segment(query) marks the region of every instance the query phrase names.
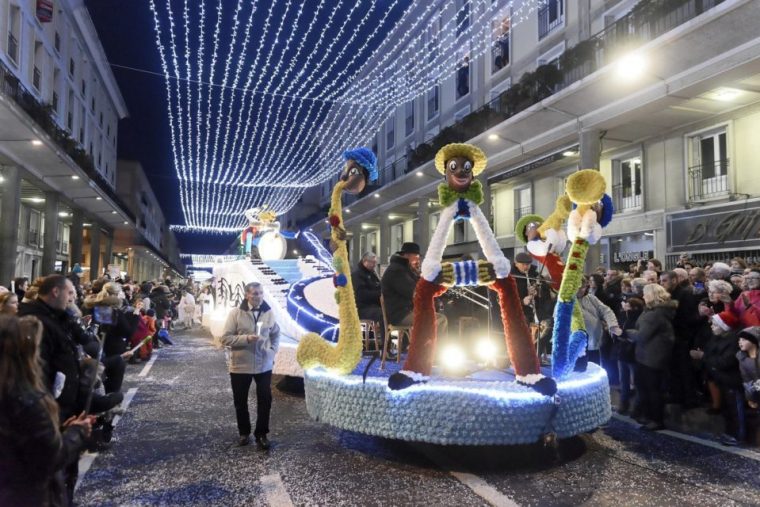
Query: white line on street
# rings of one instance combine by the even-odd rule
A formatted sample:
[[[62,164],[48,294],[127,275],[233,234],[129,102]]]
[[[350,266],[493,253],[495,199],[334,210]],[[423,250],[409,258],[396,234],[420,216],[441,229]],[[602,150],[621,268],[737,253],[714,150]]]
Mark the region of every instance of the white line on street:
[[[518,504],[481,478],[473,474],[460,472],[450,471],[450,474],[472,490],[476,494],[493,506],[506,507],[517,507]]]
[[[282,479],[279,473],[275,473],[261,477],[260,481],[267,504],[273,507],[293,507],[292,501],[284,486]]]
[[[138,377],[146,377],[156,360],[158,356],[158,352],[154,351],[151,358],[138,375]]]
[[[496,507],[517,507],[519,504],[480,477],[471,473],[459,472],[452,470],[455,464],[439,451],[427,447],[421,451],[440,468],[446,471],[455,478],[470,489],[489,504]]]
[[[694,436],[670,430],[661,430],[658,433],[670,436],[679,439],[708,447],[719,450],[723,452],[730,453],[757,461],[760,461],[760,453],[755,452],[745,449],[734,447],[725,446],[719,443]],[[634,425],[639,425],[636,421],[629,417],[623,416],[613,413],[613,418]]]
[[[78,465],[78,475],[77,482],[75,486],[75,491],[79,487],[85,475],[88,471],[99,454],[96,451],[95,453],[85,452],[80,458]],[[126,393],[122,402],[121,406],[125,412],[134,398],[138,389],[139,388],[131,388]],[[122,417],[117,415],[112,421],[112,425],[115,427]]]

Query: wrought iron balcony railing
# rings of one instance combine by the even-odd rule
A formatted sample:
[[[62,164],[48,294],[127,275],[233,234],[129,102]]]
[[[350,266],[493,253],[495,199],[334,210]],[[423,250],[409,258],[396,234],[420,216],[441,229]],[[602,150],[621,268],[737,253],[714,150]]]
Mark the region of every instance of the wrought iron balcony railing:
[[[729,159],[722,159],[711,163],[693,166],[688,169],[689,200],[693,202],[723,195],[729,192],[728,175]]]
[[[621,183],[612,186],[612,195],[614,208],[616,213],[622,212],[630,210],[640,209],[642,204],[642,195],[640,191],[637,195],[635,188],[630,185],[625,185]]]
[[[531,206],[527,206],[515,208],[514,213],[514,218],[515,222],[517,221],[524,216],[532,213],[533,209],[532,204]]]

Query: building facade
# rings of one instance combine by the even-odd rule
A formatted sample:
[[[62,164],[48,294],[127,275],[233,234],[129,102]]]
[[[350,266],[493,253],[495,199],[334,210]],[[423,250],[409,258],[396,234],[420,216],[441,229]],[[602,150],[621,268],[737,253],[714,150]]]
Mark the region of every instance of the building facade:
[[[83,266],[85,280],[114,262],[114,239],[118,231],[136,228],[136,217],[116,191],[117,174],[116,159],[118,123],[128,112],[83,0],[61,0],[54,2],[52,10],[34,0],[0,0],[0,244],[5,255],[0,260],[0,284],[7,284],[15,276],[35,277],[58,271],[66,274],[76,262]]]
[[[681,252],[701,260],[712,260],[733,253],[757,259],[760,248],[759,223],[751,220],[760,204],[760,149],[752,137],[760,123],[760,36],[751,20],[760,19],[760,3],[746,0],[592,0],[588,2],[550,0],[523,19],[512,19],[511,6],[497,7],[497,16],[490,19],[491,52],[473,56],[463,48],[459,70],[426,94],[397,109],[370,142],[379,158],[380,184],[351,204],[345,222],[352,235],[352,257],[365,250],[376,250],[384,264],[404,241],[416,241],[424,247],[437,222],[436,187],[441,180],[431,161],[438,148],[448,142],[473,142],[489,156],[489,166],[481,177],[486,193],[485,211],[505,252],[509,255],[522,248],[514,238],[514,223],[525,213],[550,214],[569,174],[580,168],[597,168],[605,175],[617,212],[600,245],[589,254],[588,268],[603,265],[623,268],[640,258],[658,257],[672,266]],[[470,224],[459,221],[450,234],[446,255],[451,258],[479,252]],[[460,2],[439,14],[441,21],[458,15],[460,27],[478,18]],[[320,204],[326,204],[334,179],[320,188]],[[329,227],[322,220],[313,222],[313,230],[325,234]]]

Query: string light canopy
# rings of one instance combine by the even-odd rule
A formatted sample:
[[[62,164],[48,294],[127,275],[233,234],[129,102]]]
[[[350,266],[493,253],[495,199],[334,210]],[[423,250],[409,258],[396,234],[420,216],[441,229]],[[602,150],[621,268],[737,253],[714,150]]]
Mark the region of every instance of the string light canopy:
[[[295,0],[148,0],[154,19],[155,38],[164,74],[173,161],[179,184],[180,200],[185,224],[171,226],[175,231],[192,232],[237,233],[246,223],[242,210],[266,204],[279,215],[295,206],[305,190],[333,177],[342,165],[341,153],[347,147],[367,144],[397,108],[434,88],[478,56],[490,50],[499,29],[492,21],[508,17],[512,29],[547,0],[322,0],[302,3]]]

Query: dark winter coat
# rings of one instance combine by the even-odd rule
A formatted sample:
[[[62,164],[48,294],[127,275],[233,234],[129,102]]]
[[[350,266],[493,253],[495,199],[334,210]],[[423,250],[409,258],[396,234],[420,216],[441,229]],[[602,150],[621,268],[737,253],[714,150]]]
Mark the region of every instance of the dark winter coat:
[[[387,317],[389,324],[399,325],[405,317],[413,312],[413,299],[415,287],[419,276],[412,270],[408,259],[399,255],[395,254],[391,257],[388,268],[384,272],[381,282],[382,293]]]
[[[704,364],[707,375],[721,387],[733,389],[741,387],[741,378],[738,361],[736,356],[739,351],[737,337],[735,333],[730,332],[719,336],[713,335],[710,340],[706,343],[702,360]]]
[[[361,309],[369,307],[380,307],[380,297],[382,292],[380,280],[374,270],[369,270],[360,263],[352,273],[352,280],[357,308],[361,314]]]
[[[636,362],[653,369],[666,370],[669,366],[670,360],[675,339],[672,323],[677,304],[674,300],[645,309],[636,323],[636,328],[628,331],[629,336],[633,338],[636,344],[635,356]]]
[[[65,375],[65,382],[61,393],[57,400],[60,410],[61,421],[73,415],[78,414],[82,406],[79,396],[80,387],[79,376],[79,356],[76,344],[71,334],[69,315],[64,311],[55,309],[49,306],[41,300],[37,300],[19,306],[19,317],[29,315],[37,317],[43,323],[43,333],[40,348],[40,355],[42,362],[44,381],[51,393],[53,392],[57,371]]]
[[[151,293],[150,299],[152,305],[156,312],[156,318],[159,320],[163,320],[167,313],[171,308],[171,303],[169,299],[162,289],[156,287]]]
[[[625,311],[621,311],[618,320],[619,325],[624,333],[619,337],[613,337],[614,349],[613,354],[623,361],[631,363],[635,363],[635,343],[627,331],[631,330],[635,330],[637,322],[642,313],[642,310],[631,310]]]
[[[42,401],[42,393],[29,392],[0,400],[0,506],[56,506],[65,504],[65,490],[62,471],[65,466],[75,462],[84,446],[84,433],[80,426],[69,427],[61,434],[56,424],[50,418]]]
[[[535,266],[531,266],[526,277],[513,263],[511,272],[516,282],[518,293],[526,320],[530,323],[534,323],[534,305],[539,321],[550,318],[553,313],[554,304],[549,283],[544,279],[538,280],[539,273]],[[533,306],[527,306],[522,304],[522,300],[528,295],[528,289],[529,283],[536,286],[538,289]]]
[[[597,294],[598,298],[615,312],[618,317],[619,322],[620,321],[622,312],[621,305],[623,299],[622,290],[622,284],[623,276],[616,276],[603,286],[603,297],[601,297]]]
[[[673,322],[673,326],[676,340],[692,343],[695,331],[703,320],[698,311],[699,299],[694,293],[691,287],[687,282],[683,282],[676,287],[671,294],[672,300],[677,301],[678,305]]]

